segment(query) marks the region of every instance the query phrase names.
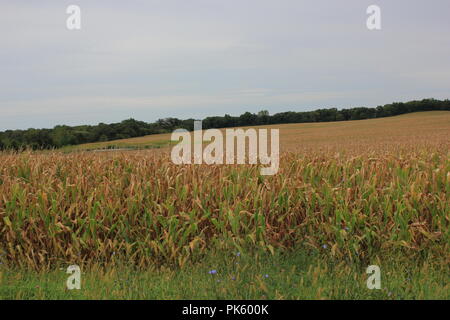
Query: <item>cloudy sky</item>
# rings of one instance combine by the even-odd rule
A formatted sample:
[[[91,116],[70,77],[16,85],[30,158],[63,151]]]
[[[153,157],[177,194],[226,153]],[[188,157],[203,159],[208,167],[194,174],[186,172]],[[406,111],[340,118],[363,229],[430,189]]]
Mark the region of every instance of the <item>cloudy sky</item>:
[[[185,118],[229,114],[238,115],[246,111],[268,110],[272,113],[291,110],[298,111],[332,107],[375,106],[391,102],[427,98],[450,98],[450,0],[419,1],[407,0],[325,0],[141,0],[114,1],[90,0],[52,1],[0,0],[0,130],[35,127],[52,127],[58,124],[89,124],[117,122],[131,117],[147,122],[170,116]],[[366,26],[366,9],[372,3],[381,7],[382,31],[369,31]],[[73,4],[81,7],[81,30],[70,31],[66,27],[67,7]]]

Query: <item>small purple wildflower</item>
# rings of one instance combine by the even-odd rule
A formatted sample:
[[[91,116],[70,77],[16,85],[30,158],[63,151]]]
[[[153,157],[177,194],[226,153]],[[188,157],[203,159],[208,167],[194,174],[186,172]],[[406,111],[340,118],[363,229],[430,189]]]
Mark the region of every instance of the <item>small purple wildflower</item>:
[[[213,274],[211,275],[216,274],[217,274],[217,270],[213,269],[214,270],[210,270],[209,273],[209,274]]]
[[[240,252],[237,252],[236,255],[238,257],[240,257],[241,253],[240,255]]]
[[[264,277],[267,278],[270,276],[267,274],[265,274]]]
[[[325,244],[323,245],[322,246],[323,249],[327,249],[329,247]]]
[[[236,277],[233,276],[231,279],[234,281],[236,280]]]

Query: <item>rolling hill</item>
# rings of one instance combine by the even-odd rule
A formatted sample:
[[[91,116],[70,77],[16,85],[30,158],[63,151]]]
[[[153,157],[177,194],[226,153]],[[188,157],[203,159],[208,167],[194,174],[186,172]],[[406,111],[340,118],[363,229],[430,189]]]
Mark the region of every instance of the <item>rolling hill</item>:
[[[265,126],[256,126],[252,128],[280,129],[280,145],[283,150],[297,150],[301,148],[326,148],[347,149],[363,147],[368,143],[372,144],[376,143],[389,144],[394,146],[407,141],[414,141],[415,145],[432,142],[436,143],[443,142],[449,139],[450,129],[450,111],[430,111],[428,112],[419,112],[392,117],[362,120],[314,123],[285,124]],[[64,147],[64,151],[109,149],[116,148],[144,149],[163,148],[170,145],[170,134],[157,134],[140,137],[104,142],[93,143]]]

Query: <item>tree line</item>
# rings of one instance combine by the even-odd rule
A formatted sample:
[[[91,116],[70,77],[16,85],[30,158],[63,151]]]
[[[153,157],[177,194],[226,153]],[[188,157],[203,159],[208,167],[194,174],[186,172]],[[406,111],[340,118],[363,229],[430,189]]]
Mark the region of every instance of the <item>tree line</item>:
[[[51,129],[6,130],[0,133],[0,150],[11,149],[17,150],[25,148],[40,149],[49,149],[78,144],[116,140],[154,134],[169,133],[178,128],[182,128],[192,131],[194,127],[194,119],[181,120],[176,118],[164,118],[151,123],[129,119],[119,123],[75,126],[58,125]],[[399,102],[373,108],[359,107],[338,110],[337,108],[319,109],[314,111],[300,112],[284,112],[271,115],[266,110],[255,113],[246,112],[237,117],[229,115],[208,117],[203,120],[203,129],[276,124],[358,120],[394,116],[413,112],[424,111],[445,110],[450,112],[450,100],[425,99],[420,101],[412,101],[404,103]]]

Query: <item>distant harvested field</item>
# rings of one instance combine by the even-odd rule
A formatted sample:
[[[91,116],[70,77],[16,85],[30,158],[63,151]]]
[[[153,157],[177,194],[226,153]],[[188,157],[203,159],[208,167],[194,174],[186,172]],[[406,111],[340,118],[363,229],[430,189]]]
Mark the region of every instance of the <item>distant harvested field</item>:
[[[448,259],[449,246],[450,172],[450,112],[426,112],[390,118],[346,122],[276,125],[271,127],[280,129],[282,153],[279,173],[274,176],[260,177],[257,166],[244,165],[222,166],[177,166],[171,163],[167,150],[62,153],[50,152],[0,153],[0,253],[6,265],[42,269],[73,263],[84,265],[113,265],[119,261],[142,267],[154,264],[169,264],[183,267],[188,261],[197,261],[209,251],[237,250],[285,251],[301,248],[318,252],[327,251],[331,256],[348,261],[365,261],[375,255],[400,251],[411,257],[429,255]],[[143,145],[170,139],[168,135],[121,140],[122,145]]]
[[[252,128],[269,128],[280,129],[280,146],[283,151],[294,151],[300,149],[307,149],[345,151],[355,151],[377,145],[384,147],[399,147],[403,144],[425,145],[445,143],[449,139],[450,125],[450,111],[433,111],[408,114],[399,116],[366,120],[333,122],[290,124],[263,126],[257,126]],[[62,148],[67,151],[102,149],[111,146],[122,148],[134,147],[139,148],[158,148],[170,146],[170,134],[159,134],[141,137],[73,146]]]

